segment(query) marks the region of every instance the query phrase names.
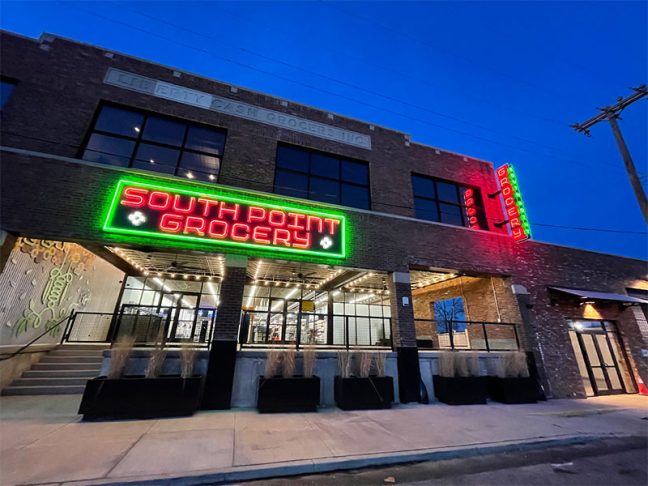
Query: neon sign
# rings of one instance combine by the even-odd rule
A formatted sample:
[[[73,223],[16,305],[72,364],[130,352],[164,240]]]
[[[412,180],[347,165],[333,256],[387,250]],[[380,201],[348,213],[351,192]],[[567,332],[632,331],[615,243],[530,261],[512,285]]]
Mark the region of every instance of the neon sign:
[[[148,183],[121,179],[116,187],[103,228],[107,232],[204,243],[227,246],[342,258],[346,255],[345,240],[346,218],[342,215],[255,200],[251,197],[235,196],[217,191],[190,190],[156,183]]]
[[[480,225],[478,220],[477,211],[475,200],[474,190],[471,188],[467,188],[464,193],[464,201],[466,209],[466,213],[470,229],[480,229]]]
[[[509,164],[505,164],[496,170],[501,192],[504,202],[505,210],[514,240],[517,242],[525,241],[531,237],[531,231],[529,223],[516,176],[513,166]]]

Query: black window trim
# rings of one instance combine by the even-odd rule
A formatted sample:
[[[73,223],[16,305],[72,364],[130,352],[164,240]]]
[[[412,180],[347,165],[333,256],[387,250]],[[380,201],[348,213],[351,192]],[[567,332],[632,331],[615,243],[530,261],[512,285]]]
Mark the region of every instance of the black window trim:
[[[350,157],[315,149],[305,146],[288,143],[289,142],[277,141],[275,159],[275,174],[273,184],[273,192],[276,194],[282,194],[276,192],[277,186],[277,175],[279,171],[295,174],[307,177],[307,183],[305,199],[318,202],[325,204],[335,204],[340,206],[359,209],[367,211],[372,211],[371,179],[370,168],[370,162]],[[311,178],[314,177],[338,183],[339,188],[340,202],[342,195],[342,185],[346,184],[360,188],[366,188],[368,196],[368,208],[360,208],[343,204],[342,202],[334,203],[309,198],[311,186]],[[301,150],[308,153],[308,170],[307,172],[285,167],[279,167],[278,163],[280,146]],[[311,163],[310,158],[312,154],[317,154],[338,159],[338,177],[335,178],[313,173],[311,170]],[[342,162],[346,160],[366,166],[367,170],[367,184],[362,184],[342,179]]]
[[[0,82],[7,83],[13,85],[13,88],[11,93],[7,99],[5,105],[10,103],[10,102],[15,95],[15,92],[19,84],[19,80],[15,78],[8,76],[0,75]],[[0,106],[0,110],[4,110],[5,106]]]
[[[450,180],[428,175],[415,172],[411,172],[410,177],[412,196],[412,200],[414,204],[413,208],[416,216],[416,199],[423,199],[435,203],[439,220],[424,220],[429,221],[433,221],[454,226],[460,226],[442,221],[441,204],[451,205],[459,208],[462,222],[461,227],[468,227],[466,209],[461,192],[461,188],[472,189],[479,198],[477,206],[478,212],[478,218],[481,230],[490,230],[486,216],[484,202],[482,196],[481,189],[476,186],[465,184]],[[414,177],[418,177],[426,179],[433,183],[436,197],[416,194],[413,182]],[[457,196],[458,203],[447,201],[440,199],[437,183],[440,182],[454,185]]]
[[[132,166],[141,143],[149,144],[179,151],[174,173],[149,170],[149,171],[168,176],[179,177],[183,179],[189,179],[178,174],[182,155],[185,151],[213,157],[219,157],[218,173],[213,181],[200,181],[207,183],[219,183],[221,175],[225,150],[227,142],[228,130],[223,127],[209,124],[178,116],[174,116],[120,103],[104,100],[100,100],[96,107],[82,144],[77,154],[77,158],[83,160],[83,155],[93,134],[98,134],[135,142],[132,154],[129,159],[129,165],[123,169],[148,170]],[[136,138],[103,130],[94,130],[102,109],[107,106],[139,113],[145,118]],[[150,117],[155,117],[186,124],[181,146],[177,146],[155,141],[143,140],[143,136],[147,122]],[[217,156],[215,154],[193,149],[184,149],[190,126],[194,126],[222,132],[224,136],[222,153]]]

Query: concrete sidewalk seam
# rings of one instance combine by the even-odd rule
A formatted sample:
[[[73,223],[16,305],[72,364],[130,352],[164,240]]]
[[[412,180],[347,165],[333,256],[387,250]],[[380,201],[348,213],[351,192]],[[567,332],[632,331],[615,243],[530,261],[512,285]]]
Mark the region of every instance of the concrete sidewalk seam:
[[[376,466],[383,466],[416,462],[433,461],[473,457],[482,455],[497,454],[518,451],[527,451],[552,447],[584,444],[611,437],[607,435],[589,435],[587,436],[571,436],[558,439],[546,439],[498,444],[482,447],[475,445],[448,450],[442,450],[436,449],[423,451],[383,454],[367,457],[361,457],[333,460],[310,460],[306,463],[274,466],[250,467],[227,471],[196,475],[149,479],[144,480],[124,477],[107,482],[102,478],[96,481],[102,484],[126,484],[130,486],[160,484],[191,486],[205,484],[223,484],[239,481],[257,480],[270,478],[322,473],[343,470],[348,470]]]

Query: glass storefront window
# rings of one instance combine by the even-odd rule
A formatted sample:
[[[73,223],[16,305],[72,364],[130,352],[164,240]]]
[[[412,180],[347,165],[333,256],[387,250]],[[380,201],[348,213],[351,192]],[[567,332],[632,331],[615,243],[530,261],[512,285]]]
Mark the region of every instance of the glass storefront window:
[[[314,290],[298,287],[290,287],[271,285],[247,285],[244,290],[242,328],[242,337],[248,344],[292,344],[298,341],[300,345],[369,346],[390,346],[391,317],[389,298],[385,295],[373,293],[347,292],[336,290],[331,292]]]
[[[124,284],[124,290],[119,305],[121,312],[120,334],[131,332],[136,334],[138,341],[154,342],[160,331],[142,330],[145,325],[150,327],[150,315],[159,316],[154,327],[165,326],[165,330],[167,342],[184,341],[207,342],[211,333],[215,316],[219,303],[220,282],[206,280],[191,280],[182,278],[144,277],[128,276]],[[125,317],[134,315],[138,317]]]

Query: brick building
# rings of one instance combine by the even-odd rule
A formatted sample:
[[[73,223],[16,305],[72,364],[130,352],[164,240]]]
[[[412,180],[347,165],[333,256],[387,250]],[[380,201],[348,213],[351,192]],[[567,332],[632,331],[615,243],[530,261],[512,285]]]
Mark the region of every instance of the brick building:
[[[34,40],[3,31],[0,224],[3,232],[0,291],[3,296],[0,337],[2,346],[21,346],[51,328],[41,342],[112,342],[124,333],[134,333],[143,347],[161,334],[169,346],[186,341],[210,347],[207,362],[208,406],[221,407],[246,403],[245,382],[259,374],[245,359],[271,347],[314,345],[326,350],[357,348],[388,352],[401,401],[418,401],[420,379],[430,388],[433,357],[443,350],[491,353],[522,349],[532,354],[546,393],[552,397],[582,397],[594,394],[636,392],[639,379],[648,380],[646,305],[647,285],[646,262],[528,240],[517,244],[509,234],[492,163],[416,143],[406,134],[48,34]],[[476,219],[470,225],[465,191],[473,190]]]

